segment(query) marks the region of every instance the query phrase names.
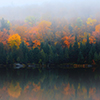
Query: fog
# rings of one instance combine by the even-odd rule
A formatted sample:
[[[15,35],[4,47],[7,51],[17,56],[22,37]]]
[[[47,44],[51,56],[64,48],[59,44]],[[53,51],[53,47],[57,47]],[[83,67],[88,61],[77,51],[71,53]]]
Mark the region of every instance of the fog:
[[[50,19],[48,18],[52,19],[54,17],[65,18],[69,19],[75,17],[87,18],[91,16],[91,17],[95,18],[99,13],[100,6],[99,5],[100,1],[98,0],[87,0],[89,1],[85,0],[58,0],[52,1],[54,0],[27,0],[29,1],[25,0],[2,0],[4,1],[0,1],[0,18],[2,18],[2,17],[9,20],[23,20],[28,16],[35,16],[37,18],[43,18]]]

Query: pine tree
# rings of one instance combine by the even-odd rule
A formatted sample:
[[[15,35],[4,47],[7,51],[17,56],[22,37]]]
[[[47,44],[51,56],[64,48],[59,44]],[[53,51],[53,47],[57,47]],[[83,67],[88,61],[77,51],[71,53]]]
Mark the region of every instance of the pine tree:
[[[71,43],[68,51],[69,57],[69,62],[73,62],[74,61],[73,56],[73,50],[72,45]]]
[[[87,35],[87,40],[85,49],[84,54],[86,58],[85,61],[86,59],[86,63],[88,63],[89,56],[88,55],[91,47],[89,43],[89,35]]]
[[[92,48],[91,48],[88,55],[88,63],[91,64],[93,59],[93,55],[94,57],[93,52]]]
[[[59,56],[58,61],[60,64],[64,62],[64,56],[62,47],[60,47],[59,50],[58,54]]]
[[[6,64],[13,64],[14,63],[13,56],[12,52],[9,52],[6,57]]]
[[[98,62],[98,55],[96,51],[94,54],[94,60],[98,65],[99,60]]]
[[[28,48],[24,42],[22,42],[19,47],[20,47],[18,51],[18,56],[20,60],[20,63],[22,63],[26,64],[27,63],[29,58],[28,59],[29,52]]]
[[[84,63],[84,58],[81,51],[80,51],[78,55],[78,58],[77,63],[82,64]]]
[[[33,58],[34,60],[33,55],[33,48],[29,50],[28,57],[29,63],[33,63],[34,62]]]
[[[52,64],[54,63],[54,54],[52,50],[52,48],[50,48],[49,59],[49,63]]]
[[[43,48],[40,53],[40,57],[41,55],[40,59],[42,60],[42,64],[45,64],[46,62],[46,55],[44,51],[43,52]]]
[[[34,47],[33,53],[33,57],[34,63],[38,63],[40,58],[40,50],[36,47],[35,49]]]
[[[3,43],[0,43],[0,64],[5,64],[6,62],[6,58],[7,54],[6,56],[6,51],[5,51]]]
[[[68,48],[65,49],[64,58],[64,62],[67,63],[68,63],[69,59],[69,57]]]
[[[74,49],[73,58],[74,62],[77,62],[79,49],[78,48],[77,35],[75,35],[75,42],[73,48]]]

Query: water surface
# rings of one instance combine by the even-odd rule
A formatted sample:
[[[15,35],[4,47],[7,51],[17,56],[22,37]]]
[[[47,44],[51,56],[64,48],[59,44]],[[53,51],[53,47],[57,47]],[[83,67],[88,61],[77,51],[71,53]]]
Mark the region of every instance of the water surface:
[[[27,69],[29,68],[23,69],[9,69],[1,68],[0,71],[0,100],[100,100],[100,69],[91,68],[89,69],[59,69],[54,68],[52,69]]]

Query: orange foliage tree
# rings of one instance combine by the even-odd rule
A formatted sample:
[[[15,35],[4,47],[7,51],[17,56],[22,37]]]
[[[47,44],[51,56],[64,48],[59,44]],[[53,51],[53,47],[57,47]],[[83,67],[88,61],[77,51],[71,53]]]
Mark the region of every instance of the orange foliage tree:
[[[51,22],[47,21],[43,20],[45,21],[41,21],[38,25],[34,27],[30,27],[29,30],[25,36],[24,40],[25,42],[29,47],[32,46],[33,48],[38,47],[40,46],[40,42],[44,41],[48,39],[51,40],[49,39],[51,36],[52,32],[50,32],[50,30]]]
[[[68,36],[63,37],[62,40],[63,40],[65,45],[69,48],[70,44],[72,44],[73,45],[75,41],[75,36],[72,37],[71,34],[68,38]]]
[[[100,24],[99,24],[95,26],[95,31],[92,32],[92,36],[96,39],[97,39],[98,42],[100,39]]]
[[[2,30],[4,31],[0,31],[0,42],[2,42],[5,46],[7,44],[7,40],[9,36],[8,33],[9,32],[5,29]]]
[[[44,41],[46,38],[46,36],[47,38],[50,32],[50,30],[51,22],[43,20],[44,21],[41,21],[38,25],[38,31],[37,38],[41,40],[42,41]]]
[[[22,38],[24,41],[25,36],[28,32],[28,31],[27,27],[23,26],[18,26],[15,28],[15,32],[19,34],[21,36],[21,40]]]
[[[95,30],[96,32],[100,32],[100,24],[98,24],[97,26],[96,24]]]

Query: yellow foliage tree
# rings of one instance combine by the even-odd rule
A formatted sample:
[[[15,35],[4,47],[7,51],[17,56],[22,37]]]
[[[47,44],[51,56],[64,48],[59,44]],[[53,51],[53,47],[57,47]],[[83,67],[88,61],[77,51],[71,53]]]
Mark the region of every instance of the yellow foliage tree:
[[[16,45],[18,49],[21,42],[21,38],[18,34],[14,34],[12,35],[8,38],[9,47],[10,45],[11,49],[14,45]]]
[[[92,26],[98,21],[95,19],[88,18],[86,22],[88,26],[89,25]]]

